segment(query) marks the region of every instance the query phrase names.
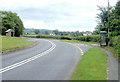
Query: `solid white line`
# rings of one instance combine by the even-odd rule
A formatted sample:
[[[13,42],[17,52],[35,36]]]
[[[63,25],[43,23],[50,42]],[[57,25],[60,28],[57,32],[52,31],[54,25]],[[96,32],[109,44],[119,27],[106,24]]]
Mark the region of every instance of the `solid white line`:
[[[84,53],[82,49],[80,47],[76,46],[81,52],[81,55],[85,54]]]
[[[83,50],[79,47],[75,45],[72,44],[72,43],[68,43],[76,47],[80,50],[82,56],[84,54]]]
[[[52,45],[52,47],[45,51],[39,54],[29,58],[22,61],[9,66],[5,67],[1,69],[0,68],[0,73],[2,73],[15,68],[27,63],[36,59],[45,55],[55,49],[56,45],[52,42],[48,40],[44,40],[50,42]]]

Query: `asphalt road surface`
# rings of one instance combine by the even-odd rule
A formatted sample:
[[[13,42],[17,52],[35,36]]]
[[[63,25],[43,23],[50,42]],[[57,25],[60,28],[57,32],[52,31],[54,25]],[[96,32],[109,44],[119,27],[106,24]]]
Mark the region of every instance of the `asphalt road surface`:
[[[85,52],[90,48],[92,48],[93,47],[84,44],[72,43],[65,42],[57,40],[53,40],[37,39],[29,39],[32,40],[37,41],[37,45],[27,49],[21,50],[0,56],[0,59],[2,56],[2,67],[0,67],[0,74],[2,75],[1,78],[3,80],[69,80],[78,62],[81,58],[81,57],[84,53]]]
[[[81,45],[74,44],[69,43],[56,40],[52,40],[36,39],[30,39],[33,40],[38,41],[37,45],[31,48],[30,48],[23,50],[18,51],[3,55],[2,58],[2,68],[0,68],[0,72],[2,75],[2,80],[69,80],[72,73],[77,63],[81,57],[81,56],[86,50],[91,48],[83,45],[80,46],[83,46],[85,47],[83,51],[80,47],[78,47]]]

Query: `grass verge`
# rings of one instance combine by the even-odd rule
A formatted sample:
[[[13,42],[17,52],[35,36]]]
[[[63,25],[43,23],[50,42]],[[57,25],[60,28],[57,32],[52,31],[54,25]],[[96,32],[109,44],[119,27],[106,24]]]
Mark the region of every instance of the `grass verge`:
[[[60,40],[63,41],[70,42],[81,43],[79,42],[83,43],[96,44],[100,44],[97,42],[88,42],[75,40]]]
[[[112,47],[108,46],[103,48],[105,48],[105,49],[111,52],[112,52],[113,56],[118,60],[120,61],[120,59],[117,54],[115,49]]]
[[[35,37],[39,35],[40,34],[28,34],[26,35],[22,35],[25,36],[34,36]]]
[[[107,80],[107,74],[106,70],[107,66],[107,55],[102,49],[98,48],[92,48],[90,49],[83,55],[81,60],[79,62],[75,70],[74,71],[72,77],[71,75],[71,80]]]
[[[1,36],[2,44],[2,50],[1,48],[2,52],[3,52],[12,50],[18,48],[27,46],[34,43],[35,42],[29,41],[26,40],[28,39],[17,37],[11,37],[5,36]]]

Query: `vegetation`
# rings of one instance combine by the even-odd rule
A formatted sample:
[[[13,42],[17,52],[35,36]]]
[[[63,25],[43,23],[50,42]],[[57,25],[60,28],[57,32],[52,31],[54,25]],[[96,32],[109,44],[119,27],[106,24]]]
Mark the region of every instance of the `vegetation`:
[[[83,36],[83,34],[87,33],[91,33],[91,34],[93,33],[89,31],[85,31],[81,32],[77,31],[72,32],[66,31],[53,30],[41,29],[35,29],[31,28],[33,29],[26,29],[24,30],[25,34],[36,34],[36,30],[37,32],[37,34],[46,35],[50,35],[50,34],[62,36],[68,36],[72,37]]]
[[[98,35],[92,35],[90,36],[83,36],[73,37],[73,40],[83,41],[90,42],[99,42],[100,36]]]
[[[102,11],[98,14],[97,15],[98,21],[97,19],[98,25],[96,27],[96,31],[93,32],[96,33],[94,32],[99,33],[101,31],[107,31],[110,36],[116,36],[120,35],[120,1],[117,2],[115,7],[108,7],[110,8],[106,7],[102,7],[98,6],[99,9],[98,10]]]
[[[27,34],[23,36],[30,37],[36,38],[36,37],[40,34]]]
[[[87,36],[79,36],[75,37],[69,36],[57,35],[53,36],[49,35],[24,35],[28,37],[39,38],[45,38],[58,39],[71,40],[76,40],[80,42],[80,41],[91,42],[99,42],[99,35],[95,35]]]
[[[23,23],[19,16],[15,13],[13,13],[9,11],[0,11],[0,16],[2,19],[2,24],[0,24],[0,28],[2,31],[2,35],[5,35],[5,31],[9,29],[13,29],[15,32],[15,36],[19,36],[23,34],[23,32],[24,28]]]
[[[110,42],[110,44],[109,45],[113,47],[112,51],[114,52],[116,57],[120,60],[120,36],[114,36],[116,37],[111,37]]]
[[[120,41],[120,1],[118,1],[114,7],[109,7],[111,8],[105,7],[99,7],[100,12],[101,11],[98,15],[97,13],[98,23],[98,24],[95,31],[93,32],[95,33],[99,33],[101,31],[107,31],[109,36],[107,37],[108,39],[108,46],[115,48],[113,49],[118,59],[120,60],[120,43],[119,45]],[[108,10],[109,8],[109,12]]]
[[[99,42],[88,42],[75,40],[60,40],[63,41],[76,43],[81,43],[94,44],[98,44],[99,46]]]
[[[35,34],[39,34],[40,33],[39,29],[36,29],[34,30]]]
[[[2,42],[2,51],[5,52],[3,51],[8,51],[14,49],[27,46],[34,43],[35,42],[27,41],[25,38],[13,37],[1,36]]]
[[[107,64],[107,54],[103,51],[101,50],[103,49],[97,48],[92,48],[90,49],[83,55],[81,60],[79,62],[71,78],[71,80],[107,80],[107,74],[106,70]]]

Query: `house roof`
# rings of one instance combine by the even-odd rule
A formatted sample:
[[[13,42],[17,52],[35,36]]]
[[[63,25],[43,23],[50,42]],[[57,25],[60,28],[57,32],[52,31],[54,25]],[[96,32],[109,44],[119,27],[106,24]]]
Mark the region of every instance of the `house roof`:
[[[10,32],[10,31],[14,32],[14,30],[10,29],[9,29],[5,32]]]

